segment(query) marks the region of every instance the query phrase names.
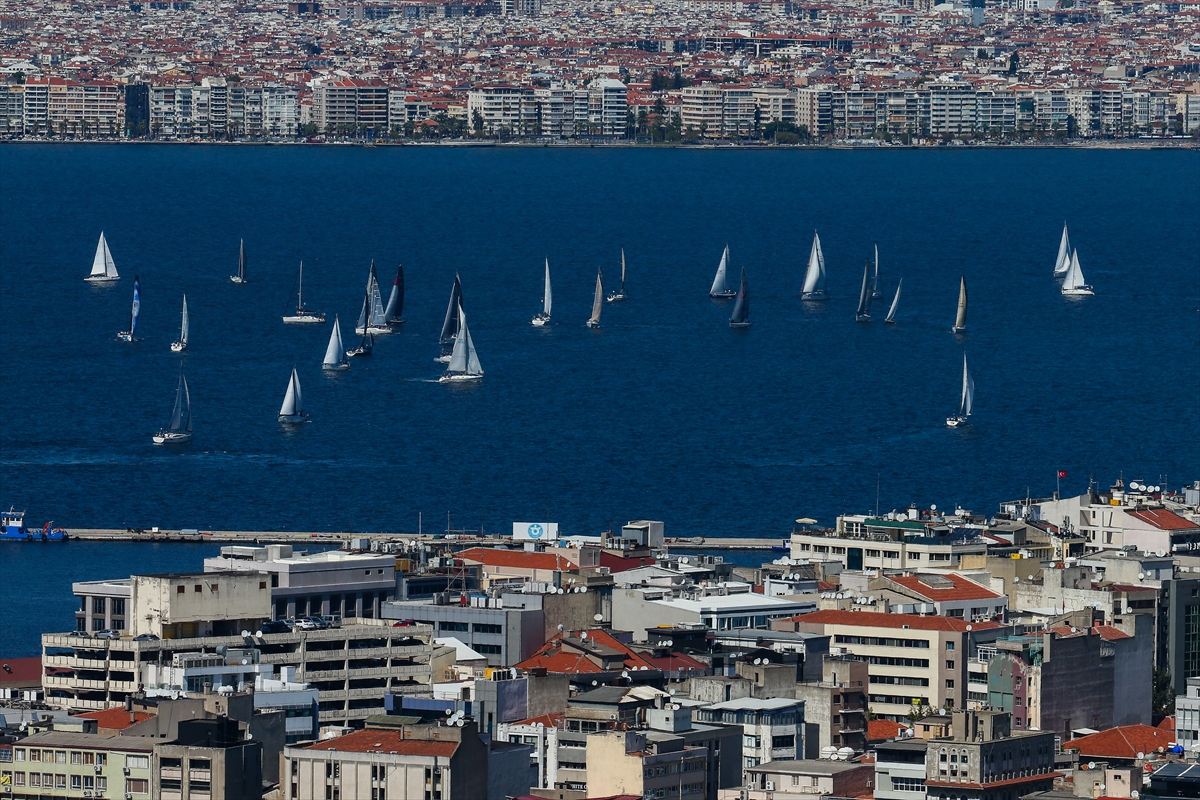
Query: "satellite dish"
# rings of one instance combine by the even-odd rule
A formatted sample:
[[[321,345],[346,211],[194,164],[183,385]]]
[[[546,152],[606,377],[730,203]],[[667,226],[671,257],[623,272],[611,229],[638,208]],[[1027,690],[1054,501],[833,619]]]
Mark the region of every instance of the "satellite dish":
[[[594,615],[594,620],[598,622],[604,621],[603,620],[603,615],[598,613]]]
[[[969,632],[972,631],[973,627],[972,625],[968,624],[965,629],[965,630]]]
[[[666,646],[671,647],[673,647],[673,639],[668,639],[666,642]]]
[[[629,678],[629,672],[626,670],[622,672],[622,677],[625,678]]]
[[[582,639],[587,639],[588,635],[586,631],[582,631],[584,632],[581,632],[580,637]]]
[[[1019,576],[1014,576],[1013,582],[1015,583],[1019,583],[1020,579],[1019,580]]]
[[[1139,580],[1143,580],[1145,577],[1145,573],[1140,571],[1138,576]]]
[[[1141,488],[1138,482],[1134,481],[1131,481],[1129,485],[1131,489],[1137,490]]]
[[[444,713],[447,717],[452,717],[454,713],[453,709],[446,709]]]
[[[1131,791],[1130,796],[1133,800],[1137,800],[1140,796],[1140,792],[1136,791],[1138,790],[1135,790]]]
[[[930,506],[930,510],[932,511],[936,511],[938,509],[937,508],[936,504],[931,504]]]
[[[1136,758],[1140,760],[1144,759],[1145,755],[1144,752],[1140,751],[1136,754]],[[1093,763],[1093,767],[1094,769],[1094,765]]]
[[[673,688],[668,691],[669,695],[673,696],[675,695],[677,690]]]
[[[540,722],[539,721],[536,725],[537,728],[540,729],[544,728],[544,723]]]
[[[588,592],[588,588],[586,586],[582,586],[577,590],[581,593],[586,593]]]
[[[1034,580],[1034,576],[1031,574],[1027,576],[1028,580],[1032,582]]]
[[[248,730],[246,734],[246,739],[250,741],[253,737],[252,738],[252,733]]]
[[[564,631],[564,625],[560,623],[560,624],[557,625],[557,630],[560,632]]]
[[[590,683],[594,686],[596,686],[598,685],[598,681],[596,680],[594,680]]]
[[[1152,489],[1152,492],[1157,493],[1161,491],[1161,487],[1159,485],[1155,485]]]
[[[257,630],[255,634],[256,638],[260,638],[263,636],[263,632],[261,630]]]
[[[1089,770],[1093,770],[1097,767],[1094,761],[1089,761],[1087,766]],[[1140,753],[1139,756],[1140,758]]]
[[[461,728],[465,726],[465,720],[461,718],[460,718],[455,722],[456,726]]]
[[[945,715],[946,711],[944,707],[940,708],[938,712],[940,715]]]
[[[1128,613],[1127,614],[1132,612],[1132,610],[1131,606],[1126,605],[1124,608],[1124,613]]]
[[[250,633],[248,630],[242,630],[241,632],[241,636],[244,637],[249,637]]]

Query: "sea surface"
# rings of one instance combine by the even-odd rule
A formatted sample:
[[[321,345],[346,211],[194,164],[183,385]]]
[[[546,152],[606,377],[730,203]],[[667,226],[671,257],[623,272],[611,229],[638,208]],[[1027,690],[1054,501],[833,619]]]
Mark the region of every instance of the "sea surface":
[[[991,513],[1003,499],[1051,493],[1060,469],[1064,493],[1123,478],[1177,486],[1200,476],[1200,153],[1180,150],[935,149],[873,151],[6,144],[0,147],[0,502],[68,527],[382,531],[509,530],[513,521],[556,521],[564,532],[592,534],[635,518],[664,519],[668,535],[785,537],[798,516],[831,524],[838,513],[934,504]],[[70,621],[70,581],[200,564],[192,547],[70,543],[63,547],[0,545],[5,608],[34,601]],[[294,306],[299,262],[305,261],[305,303],[339,318],[349,347],[372,258],[386,294],[399,261],[407,274],[406,324],[343,374],[324,375],[320,366],[331,326],[284,326],[279,317]],[[440,386],[437,339],[455,272],[485,376],[477,386]],[[724,244],[731,247],[731,283],[744,266],[751,290],[751,328],[729,329],[730,304],[707,297]],[[181,361],[191,390],[196,439],[181,448],[154,447],[149,436],[168,421]],[[1065,299],[1050,276],[1064,220],[1096,297]],[[799,291],[814,229],[820,232],[828,269],[829,302],[803,303]],[[600,330],[585,329],[597,268],[612,289],[625,249],[629,303],[605,305]],[[870,324],[853,321],[863,266],[878,243],[883,294]],[[292,366],[298,369],[311,423],[288,429],[275,420]],[[106,288],[85,284],[100,230],[105,231],[122,279]],[[971,426],[951,431],[943,420],[958,408],[964,352],[977,386]],[[554,282],[554,326],[535,330],[546,257]],[[135,274],[141,277],[140,342],[124,344]],[[191,319],[190,346],[181,358],[170,352],[186,291]],[[951,335],[960,274],[970,287],[968,331]],[[231,284],[241,238],[249,255],[248,285]],[[880,322],[902,277],[897,326]]]

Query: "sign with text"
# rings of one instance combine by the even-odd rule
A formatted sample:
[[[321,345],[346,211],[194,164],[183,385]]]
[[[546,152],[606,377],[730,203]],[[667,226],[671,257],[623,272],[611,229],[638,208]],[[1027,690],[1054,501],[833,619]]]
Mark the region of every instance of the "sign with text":
[[[540,541],[555,540],[558,535],[558,523],[542,522],[513,522],[513,539],[519,540]]]

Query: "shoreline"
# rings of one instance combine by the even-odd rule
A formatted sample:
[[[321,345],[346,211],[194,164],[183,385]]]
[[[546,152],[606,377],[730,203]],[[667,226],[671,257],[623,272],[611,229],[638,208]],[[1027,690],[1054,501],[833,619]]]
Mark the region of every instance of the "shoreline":
[[[1010,149],[1101,150],[1200,150],[1200,141],[1189,139],[1121,140],[1077,140],[1061,143],[1033,142],[988,142],[968,144],[912,144],[832,142],[801,144],[776,144],[765,142],[688,143],[684,142],[639,143],[633,142],[555,142],[444,140],[421,142],[368,142],[354,141],[338,142],[283,140],[193,141],[129,139],[123,138],[97,139],[50,140],[43,138],[0,139],[0,144],[74,145],[211,146],[245,146],[256,147],[287,146],[385,148],[438,147],[475,149],[482,148],[577,149],[665,149],[773,151],[835,150],[873,151],[904,150],[949,151]]]

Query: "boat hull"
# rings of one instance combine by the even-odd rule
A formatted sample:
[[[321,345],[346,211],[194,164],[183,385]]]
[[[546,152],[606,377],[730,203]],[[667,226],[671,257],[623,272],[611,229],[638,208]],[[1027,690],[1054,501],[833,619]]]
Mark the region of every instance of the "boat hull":
[[[886,319],[884,320],[885,324],[894,325],[896,324],[896,321],[892,319]]]
[[[606,301],[610,303],[617,302],[623,302],[628,300],[628,296],[623,293],[615,293],[607,296]]]
[[[350,363],[342,363],[327,365],[323,365],[322,370],[328,372],[334,372],[348,370],[350,367]]]
[[[130,332],[126,332],[122,331],[117,333],[117,339],[124,342],[131,342],[135,341],[134,337]]]
[[[858,322],[868,322],[872,320],[872,317],[868,314],[856,314],[855,319]]]
[[[403,318],[394,318],[388,320],[388,324],[393,326],[396,325],[400,325],[405,324],[406,320]]]
[[[965,326],[960,327],[955,325],[952,329],[952,333],[958,334],[963,333],[967,330]]]
[[[590,320],[585,323],[586,327],[592,329],[596,329],[600,328],[600,323],[595,321]]]
[[[172,343],[170,347],[171,351],[175,353],[179,353],[183,351],[187,346],[185,342],[177,341]]]
[[[735,322],[731,321],[728,326],[735,329],[742,328],[747,328],[752,324],[748,321],[744,322]]]
[[[151,437],[155,445],[176,444],[180,444],[190,442],[192,438],[192,433],[182,433],[161,431]]]
[[[303,414],[299,415],[278,415],[278,422],[286,424],[296,424],[306,422],[308,418],[307,414]]]
[[[433,360],[437,363],[448,363],[451,359],[451,354],[447,353],[439,356]]]
[[[819,290],[811,292],[802,292],[801,299],[807,301],[824,301],[828,299],[828,296],[826,290]]]
[[[1086,285],[1084,286],[1072,289],[1062,289],[1061,292],[1063,296],[1073,297],[1088,296],[1094,296],[1094,292],[1092,288]]]
[[[967,423],[967,418],[959,416],[952,416],[947,418],[946,423],[947,427],[954,428],[965,426]]]
[[[322,324],[326,321],[324,313],[315,314],[309,313],[284,316],[282,319],[284,323],[291,324]]]
[[[110,277],[102,275],[100,276],[88,276],[84,278],[85,281],[93,284],[102,284],[113,283],[120,280],[120,276]]]
[[[232,283],[240,285],[247,283],[247,282],[244,278],[237,276],[231,276],[230,279]]]
[[[534,317],[531,321],[531,325],[538,327],[544,327],[549,324],[550,318],[544,315],[539,315]]]
[[[736,292],[731,290],[727,291],[721,292],[710,292],[709,297],[713,299],[731,299],[736,297]]]
[[[359,347],[353,350],[346,351],[346,356],[349,358],[361,356],[366,356],[371,354],[371,349]]]
[[[482,380],[483,374],[459,373],[453,374],[444,374],[437,379],[442,383],[454,383],[474,381]]]
[[[356,327],[355,330],[356,335],[363,336],[369,334],[375,335],[388,334],[392,332],[391,328],[387,326],[369,326],[365,328],[361,327]]]

